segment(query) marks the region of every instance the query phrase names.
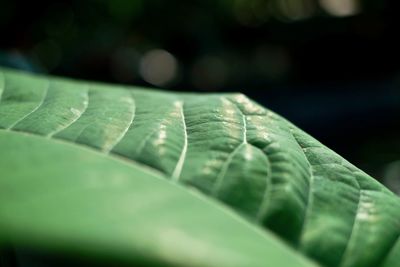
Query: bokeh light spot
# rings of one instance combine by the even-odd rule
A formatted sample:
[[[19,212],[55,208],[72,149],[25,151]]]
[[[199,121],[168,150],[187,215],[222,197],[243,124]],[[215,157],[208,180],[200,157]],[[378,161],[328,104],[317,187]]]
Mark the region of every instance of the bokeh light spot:
[[[323,9],[329,14],[333,16],[343,17],[347,16],[351,16],[356,14],[360,12],[360,5],[358,1],[356,0],[320,0],[320,4]]]
[[[274,0],[272,5],[275,9],[274,14],[276,14],[277,18],[284,22],[288,22],[302,20],[307,19],[313,16],[316,10],[314,2],[310,0]]]
[[[178,64],[174,56],[170,53],[164,50],[160,49],[154,49],[144,54],[140,61],[140,65],[139,70],[142,77],[145,81],[151,84],[159,86],[165,85],[173,81],[177,74]]]

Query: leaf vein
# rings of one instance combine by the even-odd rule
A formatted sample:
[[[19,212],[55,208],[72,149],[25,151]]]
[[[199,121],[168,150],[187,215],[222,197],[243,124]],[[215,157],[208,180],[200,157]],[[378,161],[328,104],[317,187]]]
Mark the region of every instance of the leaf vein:
[[[180,108],[180,113],[182,122],[184,137],[184,142],[180,157],[178,161],[172,174],[172,179],[174,182],[178,182],[180,178],[187,152],[188,140],[188,134],[186,125],[186,121],[184,113],[184,105],[183,101],[179,101],[178,104]]]
[[[85,96],[83,104],[84,108],[83,109],[70,123],[65,125],[66,126],[61,127],[58,129],[48,134],[47,137],[50,138],[54,135],[58,133],[67,128],[73,124],[86,112],[89,102],[89,97],[87,88],[85,88]]]
[[[36,107],[16,121],[9,126],[6,130],[10,130],[29,116],[35,112],[43,105],[50,87],[50,81],[48,81],[48,86],[47,84],[46,90],[41,100]]]
[[[102,149],[104,150],[102,151],[108,154],[112,149],[118,145],[125,136],[126,134],[133,124],[133,122],[136,116],[136,106],[134,98],[131,95],[130,97],[130,98],[132,102],[133,108],[132,112],[133,111],[129,122],[125,129],[123,130],[118,138],[116,138],[116,141],[110,147]]]

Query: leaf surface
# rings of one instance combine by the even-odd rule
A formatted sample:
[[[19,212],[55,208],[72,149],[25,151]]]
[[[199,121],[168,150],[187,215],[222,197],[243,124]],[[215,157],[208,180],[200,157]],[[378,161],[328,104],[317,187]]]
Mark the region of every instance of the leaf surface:
[[[326,267],[389,267],[399,260],[400,210],[399,198],[366,174],[280,116],[239,94],[220,94],[210,95],[165,93],[157,91],[29,75],[3,69],[1,90],[0,115],[1,177],[0,186],[5,193],[0,196],[0,215],[9,227],[17,227],[11,232],[17,236],[32,234],[47,235],[40,241],[64,239],[60,234],[77,233],[65,242],[70,244],[84,237],[83,243],[105,238],[105,244],[121,243],[120,255],[127,247],[135,252],[134,257],[166,261],[155,247],[160,246],[158,238],[170,221],[173,229],[184,232],[185,238],[200,240],[204,245],[182,245],[188,251],[191,247],[214,251],[219,255],[200,260],[205,254],[191,260],[178,254],[184,260],[171,262],[172,266],[281,266],[303,266],[304,262],[289,249],[284,252],[268,232],[273,231],[291,245]],[[247,221],[242,230],[226,209],[208,199],[215,199],[232,209]],[[202,193],[201,201],[191,193],[184,193],[181,184],[190,191],[194,188]],[[153,242],[145,243],[140,233],[146,233]],[[70,218],[71,225],[63,223],[66,215]],[[84,161],[93,156],[95,164]],[[265,227],[262,235],[257,225]],[[128,238],[130,230],[136,239]],[[89,151],[84,147],[94,148],[97,152]],[[293,260],[296,265],[281,260]],[[88,231],[88,224],[96,229]],[[292,256],[280,258],[285,253]],[[29,226],[25,230],[21,223]],[[38,137],[22,134],[31,133]],[[144,247],[136,247],[140,242]]]

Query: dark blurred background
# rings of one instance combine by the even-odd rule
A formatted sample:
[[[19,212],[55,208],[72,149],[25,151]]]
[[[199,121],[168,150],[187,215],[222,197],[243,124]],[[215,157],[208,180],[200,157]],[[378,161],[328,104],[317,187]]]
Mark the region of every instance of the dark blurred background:
[[[170,90],[212,92],[239,91],[286,117],[358,166],[379,179],[383,179],[388,165],[400,158],[400,41],[398,28],[400,17],[399,1],[353,0],[163,0],[124,0],[26,1],[0,0],[0,64],[29,71],[110,82],[164,88]]]

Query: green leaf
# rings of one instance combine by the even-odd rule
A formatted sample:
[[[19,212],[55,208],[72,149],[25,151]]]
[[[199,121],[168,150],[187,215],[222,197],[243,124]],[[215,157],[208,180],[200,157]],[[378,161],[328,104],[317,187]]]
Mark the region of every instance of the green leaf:
[[[171,266],[314,266],[290,248],[295,248],[325,267],[395,267],[400,259],[400,199],[386,188],[286,120],[239,94],[177,94],[130,87],[116,86],[31,75],[3,69],[0,78],[0,159],[0,240],[14,244],[77,255],[91,255],[128,263]],[[276,232],[288,245],[282,244],[270,231]]]
[[[180,186],[169,183],[158,174],[137,164],[101,154],[75,145],[25,134],[0,131],[1,153],[1,170],[4,175],[0,183],[0,218],[1,236],[6,240],[24,247],[45,247],[56,252],[65,251],[73,255],[99,255],[126,263],[145,264],[152,266],[263,266],[267,263],[279,266],[314,266],[286,248],[271,234],[262,232],[219,205],[201,196],[197,193],[189,192]]]

